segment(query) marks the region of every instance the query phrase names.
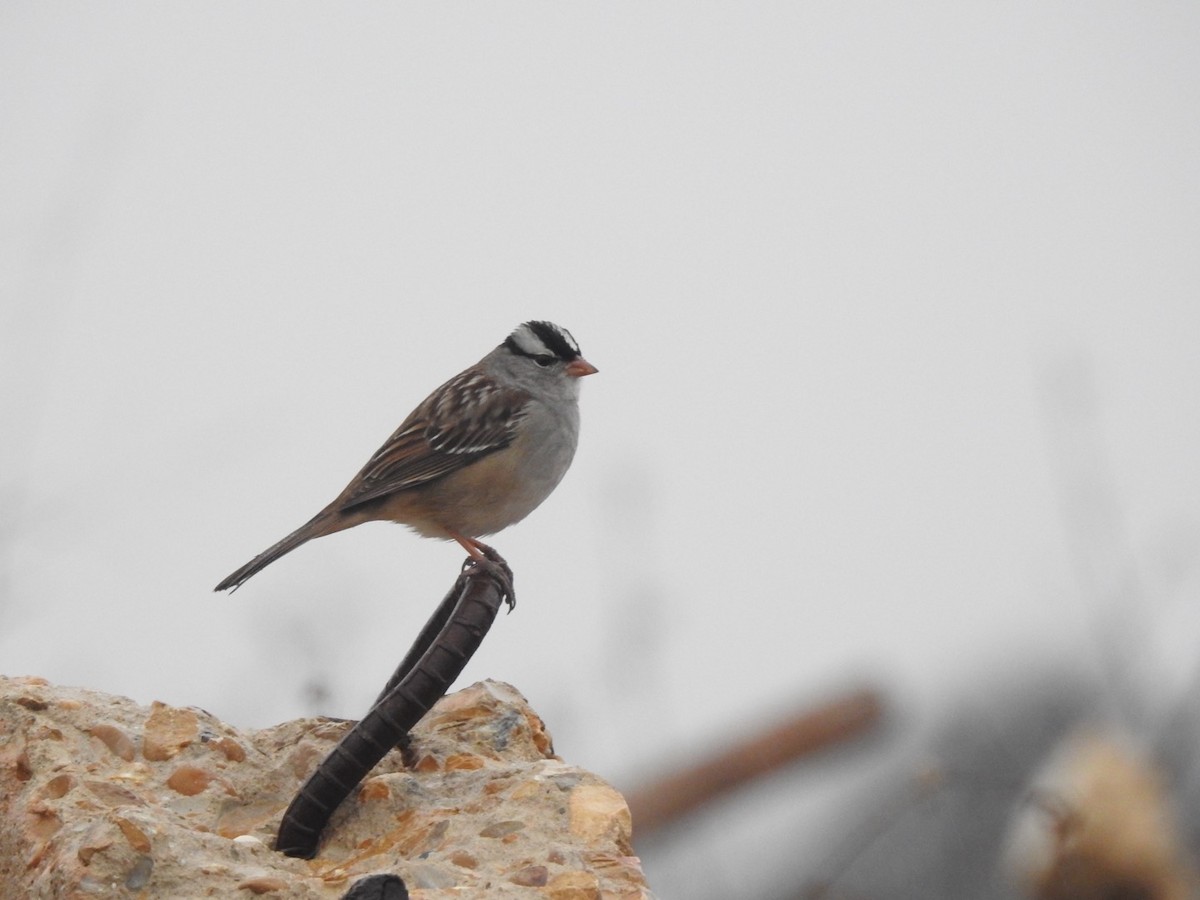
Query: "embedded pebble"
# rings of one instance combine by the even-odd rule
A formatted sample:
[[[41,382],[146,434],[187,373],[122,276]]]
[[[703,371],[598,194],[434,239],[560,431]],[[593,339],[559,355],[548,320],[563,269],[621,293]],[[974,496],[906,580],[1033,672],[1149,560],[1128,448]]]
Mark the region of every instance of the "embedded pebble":
[[[518,820],[510,820],[490,824],[479,832],[480,837],[495,838],[503,837],[516,832],[524,828],[526,823]]]
[[[209,745],[219,751],[229,760],[233,762],[243,762],[246,758],[246,753],[244,748],[236,741],[228,737],[221,737],[209,742]]]
[[[481,769],[486,765],[486,761],[477,755],[469,754],[457,754],[447,758],[444,767],[446,771],[467,771]]]
[[[455,888],[458,883],[458,877],[454,874],[437,865],[425,863],[415,863],[404,868],[404,880],[409,888],[434,890]]]
[[[47,799],[59,799],[66,795],[74,785],[75,781],[74,777],[69,774],[60,774],[46,782],[41,789],[42,796]]]
[[[531,865],[520,870],[509,878],[512,883],[524,886],[539,887],[546,885],[549,879],[549,873],[547,867],[543,865]]]
[[[151,841],[144,831],[127,818],[117,816],[114,821],[131,847],[141,853],[148,853],[151,848]]]
[[[125,881],[125,887],[130,890],[139,890],[149,883],[153,870],[154,862],[151,857],[143,855],[139,857],[129,873]]]
[[[542,889],[542,893],[553,900],[600,900],[601,896],[599,879],[593,874],[585,871],[573,871],[563,873],[550,880]]]
[[[605,784],[580,784],[570,793],[569,812],[571,833],[587,843],[595,843],[605,838],[613,839],[620,848],[628,848],[631,840],[632,821],[628,807],[622,795],[613,788]]]
[[[89,780],[84,782],[85,786],[92,795],[107,806],[111,807],[130,806],[144,806],[145,802],[135,793],[122,785],[98,780]]]
[[[286,890],[289,886],[289,882],[282,878],[274,876],[262,875],[243,880],[236,886],[240,890],[247,890],[256,895]]]
[[[428,773],[440,771],[441,765],[437,758],[431,755],[426,754],[421,756],[413,767],[415,771],[423,773]]]
[[[153,761],[164,761],[172,758],[196,739],[199,733],[199,719],[193,711],[186,709],[171,707],[156,701],[151,706],[151,713],[144,725],[142,752],[144,758]]]
[[[88,866],[95,855],[111,847],[114,841],[111,831],[111,826],[104,822],[100,822],[90,828],[82,840],[76,852],[77,857],[84,866]]]
[[[121,729],[111,724],[100,724],[89,728],[88,733],[100,740],[113,754],[130,763],[136,755],[136,746],[130,737]]]
[[[387,800],[391,795],[391,790],[386,781],[381,778],[371,778],[364,782],[359,791],[359,800],[362,802],[368,802],[374,800]]]
[[[176,769],[167,780],[168,787],[180,794],[186,796],[193,796],[205,790],[214,778],[209,772],[196,766],[184,765]]]

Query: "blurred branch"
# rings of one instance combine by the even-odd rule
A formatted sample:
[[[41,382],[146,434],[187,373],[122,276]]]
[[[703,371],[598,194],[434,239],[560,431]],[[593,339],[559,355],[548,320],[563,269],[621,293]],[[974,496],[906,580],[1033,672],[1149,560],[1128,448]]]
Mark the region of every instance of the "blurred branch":
[[[675,774],[665,776],[627,794],[636,834],[640,838],[678,820],[698,808],[794,761],[863,735],[880,721],[884,706],[878,691],[864,689],[843,696],[818,707],[801,712],[750,736],[716,755]]]

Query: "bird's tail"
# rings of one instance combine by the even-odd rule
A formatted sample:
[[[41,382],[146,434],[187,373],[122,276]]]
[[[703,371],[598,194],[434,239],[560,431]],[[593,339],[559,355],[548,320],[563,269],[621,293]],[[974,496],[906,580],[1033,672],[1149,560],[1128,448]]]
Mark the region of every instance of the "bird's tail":
[[[331,522],[334,517],[328,511],[322,511],[307,523],[279,541],[230,574],[215,587],[214,591],[235,590],[256,573],[276,560],[312,539],[342,529]]]

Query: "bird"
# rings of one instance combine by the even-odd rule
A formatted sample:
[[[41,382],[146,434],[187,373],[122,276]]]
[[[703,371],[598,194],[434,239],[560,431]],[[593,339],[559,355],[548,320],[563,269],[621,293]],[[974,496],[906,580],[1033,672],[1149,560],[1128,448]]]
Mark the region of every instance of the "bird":
[[[308,541],[370,521],[390,521],[404,524],[422,536],[455,541],[467,551],[468,562],[482,565],[503,560],[480,540],[522,520],[548,497],[569,469],[578,443],[580,378],[599,371],[581,355],[580,347],[568,330],[549,321],[533,320],[518,325],[505,340],[479,361],[438,387],[410,413],[338,496],[310,520],[230,574],[215,587],[216,592],[238,588],[256,573]]]

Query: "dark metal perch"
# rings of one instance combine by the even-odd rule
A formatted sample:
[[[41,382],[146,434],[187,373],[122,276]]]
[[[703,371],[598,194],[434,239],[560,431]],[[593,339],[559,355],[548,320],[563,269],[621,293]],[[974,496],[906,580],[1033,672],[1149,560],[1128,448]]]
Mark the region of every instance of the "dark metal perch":
[[[449,688],[483,640],[503,601],[513,607],[512,572],[498,555],[488,563],[470,562],[437,608],[367,714],[341,740],[305,782],[283,815],[274,848],[288,856],[310,858],[315,855],[320,836],[331,814],[367,774],[396,745]]]
[[[365,877],[356,882],[347,893],[343,895],[342,900],[409,900],[410,896],[403,880],[393,874],[382,873]]]

